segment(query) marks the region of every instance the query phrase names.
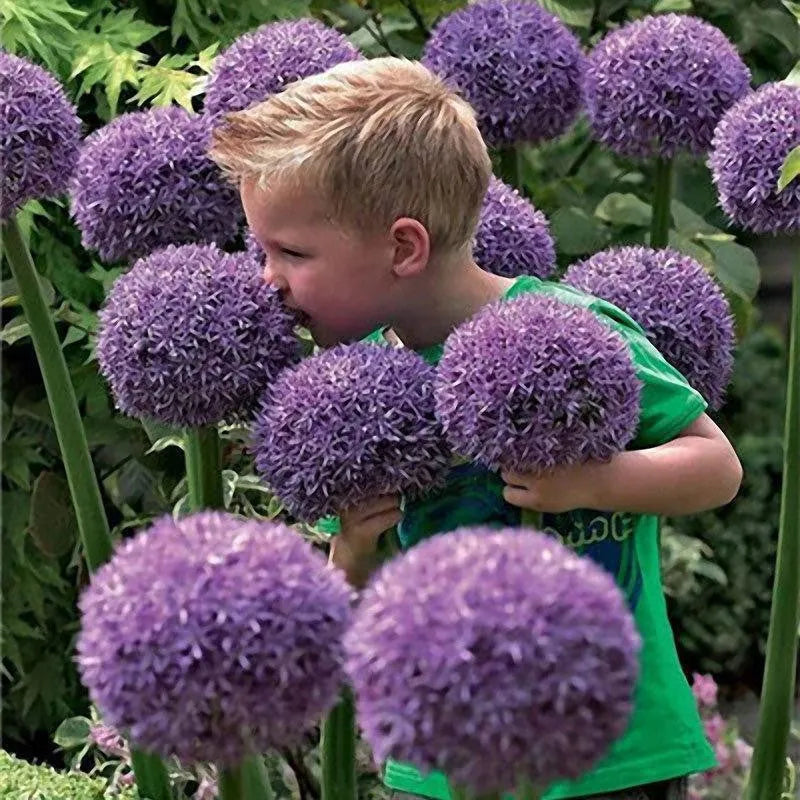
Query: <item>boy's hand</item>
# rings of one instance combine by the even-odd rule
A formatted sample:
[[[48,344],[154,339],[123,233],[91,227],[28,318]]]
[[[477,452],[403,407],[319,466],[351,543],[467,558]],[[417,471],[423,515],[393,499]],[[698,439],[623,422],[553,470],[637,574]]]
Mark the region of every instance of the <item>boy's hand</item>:
[[[377,550],[378,539],[383,532],[397,524],[402,518],[399,495],[384,495],[364,502],[345,511],[340,514],[341,529],[339,534],[332,538],[329,561],[345,571],[348,581],[354,586],[360,588],[366,583],[370,575],[379,564],[379,556]]]
[[[502,470],[501,475],[506,484],[503,493],[504,499],[512,505],[531,510],[552,513],[559,513],[581,508],[598,508],[596,494],[601,472],[608,465],[600,462],[590,461],[584,463],[561,467],[538,473],[524,473],[508,470]]]

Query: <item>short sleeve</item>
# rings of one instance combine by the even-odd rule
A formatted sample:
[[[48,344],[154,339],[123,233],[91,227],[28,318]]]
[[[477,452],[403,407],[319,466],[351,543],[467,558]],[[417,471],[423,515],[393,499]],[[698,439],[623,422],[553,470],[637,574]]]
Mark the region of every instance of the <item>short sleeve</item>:
[[[668,363],[639,326],[626,314],[616,307],[603,301],[592,303],[591,308],[622,336],[629,348],[638,377],[642,383],[639,423],[635,437],[629,448],[639,449],[660,445],[672,440],[706,410],[707,403],[698,391],[691,387],[681,373]]]

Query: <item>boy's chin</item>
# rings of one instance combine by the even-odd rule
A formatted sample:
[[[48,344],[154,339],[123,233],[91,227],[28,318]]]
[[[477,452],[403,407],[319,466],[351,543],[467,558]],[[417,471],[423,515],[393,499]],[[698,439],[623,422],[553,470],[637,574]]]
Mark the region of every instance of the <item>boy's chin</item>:
[[[335,332],[318,325],[311,321],[307,327],[315,344],[322,348],[330,348],[340,344],[345,344],[354,342],[359,340],[369,333],[347,335],[340,332]]]

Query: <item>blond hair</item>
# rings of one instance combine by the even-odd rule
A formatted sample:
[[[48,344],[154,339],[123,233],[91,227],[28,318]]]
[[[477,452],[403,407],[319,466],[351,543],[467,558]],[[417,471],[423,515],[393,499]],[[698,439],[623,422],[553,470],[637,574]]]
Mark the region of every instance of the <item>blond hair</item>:
[[[255,178],[262,189],[287,177],[318,193],[327,204],[331,218],[357,229],[388,227],[399,217],[415,218],[427,228],[433,249],[449,252],[471,244],[492,166],[470,105],[420,63],[395,57],[341,63],[325,72],[290,84],[284,91],[244,111],[227,115],[224,124],[215,130],[210,154],[234,182]]]

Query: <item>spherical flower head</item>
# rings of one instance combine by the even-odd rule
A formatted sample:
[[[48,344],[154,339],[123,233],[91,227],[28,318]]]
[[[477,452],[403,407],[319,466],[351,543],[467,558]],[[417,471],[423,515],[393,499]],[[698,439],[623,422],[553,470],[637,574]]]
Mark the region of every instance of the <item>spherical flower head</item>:
[[[483,203],[474,246],[474,258],[481,267],[494,273],[508,277],[523,275],[533,275],[543,278],[548,277],[554,271],[556,262],[555,246],[549,231],[548,219],[516,190],[496,178],[492,178]]]
[[[589,310],[540,295],[530,294],[488,305],[470,320],[456,328],[447,340],[438,369],[435,391],[436,410],[449,443],[456,453],[481,462],[492,469],[538,470],[591,460],[608,460],[632,439],[638,422],[640,383],[623,340]]]
[[[389,757],[411,762],[422,770],[443,769],[452,783],[480,794],[512,790],[517,779],[524,776],[542,788],[557,778],[574,778],[588,770],[627,726],[638,669],[639,636],[624,600],[612,577],[589,559],[577,556],[551,537],[527,529],[465,528],[426,540],[383,568],[364,592],[345,640],[348,674],[355,689],[360,725],[379,762]]]
[[[81,124],[75,109],[57,80],[45,70],[23,58],[0,52],[0,187],[0,222],[8,219],[17,209],[31,199],[49,197],[63,192],[77,159],[81,130]]]
[[[336,514],[369,497],[399,492],[413,498],[442,485],[448,464],[447,449],[434,413],[433,388],[434,370],[412,351],[359,343],[338,346],[310,358],[282,373],[269,389],[254,428],[254,447],[257,469],[293,515],[310,522],[329,514]]]
[[[742,99],[726,113],[716,129],[709,161],[722,208],[736,224],[757,233],[797,233],[800,229],[800,180],[794,179],[779,193],[777,187],[782,165],[789,153],[800,144],[800,87],[783,83],[767,84]]]
[[[489,145],[498,147],[523,142],[537,142],[558,137],[573,123],[580,106],[580,82],[585,60],[578,40],[559,19],[534,3],[523,0],[478,0],[444,18],[434,29],[425,48],[423,62],[435,73],[455,86],[475,109],[480,130]]]
[[[73,215],[81,231],[83,246],[97,251],[105,261],[137,258],[163,246],[189,243],[226,243],[237,234],[242,212],[236,189],[225,181],[220,170],[206,154],[210,132],[209,121],[178,107],[163,107],[121,115],[85,139],[70,186]]]
[[[750,74],[735,48],[720,30],[699,18],[674,14],[663,14],[634,21],[607,35],[590,53],[583,84],[584,99],[595,137],[606,146],[622,155],[645,158],[657,155],[668,159],[681,149],[700,155],[709,148],[716,125],[726,110],[749,90]]]
[[[299,360],[299,343],[293,333],[296,318],[282,303],[276,290],[267,286],[260,277],[260,265],[245,254],[226,254],[214,245],[187,245],[166,247],[139,261],[115,282],[100,313],[97,353],[101,371],[109,382],[118,409],[134,417],[155,419],[172,425],[195,427],[252,415],[262,392],[283,368]]]
[[[266,24],[241,36],[215,60],[205,96],[205,113],[217,122],[226,113],[238,111],[260,102],[281,91],[292,82],[324,71],[337,64],[362,58],[360,52],[339,32],[313,19],[300,19]]]
[[[223,765],[236,765],[245,755],[294,742],[332,706],[343,680],[343,634],[349,622],[350,591],[339,571],[328,569],[324,560],[297,532],[281,524],[240,519],[229,514],[209,511],[174,520],[167,515],[119,546],[112,559],[93,575],[91,585],[80,595],[81,629],[77,644],[77,659],[83,681],[108,723],[126,733],[134,746],[187,761],[213,761]]]
[[[721,408],[732,371],[735,340],[734,322],[725,296],[706,270],[693,258],[668,248],[658,250],[636,246],[610,248],[571,266],[564,277],[564,282],[612,303],[628,313],[645,331],[658,350],[704,397],[712,408]]]

